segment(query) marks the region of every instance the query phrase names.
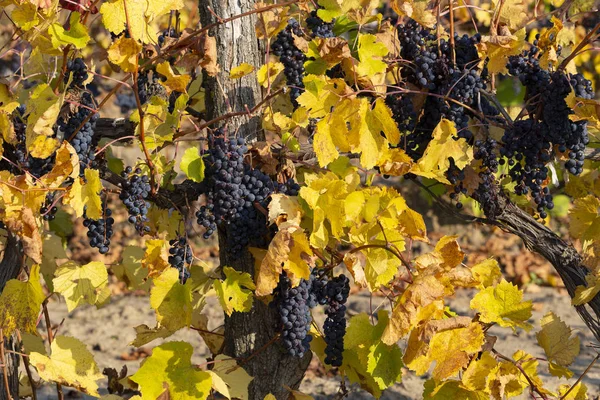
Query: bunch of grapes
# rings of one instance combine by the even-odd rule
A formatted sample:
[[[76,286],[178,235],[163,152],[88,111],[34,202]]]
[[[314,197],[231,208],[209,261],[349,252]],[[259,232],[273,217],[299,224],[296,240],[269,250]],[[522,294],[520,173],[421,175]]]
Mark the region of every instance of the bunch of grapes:
[[[58,126],[64,134],[65,139],[69,140],[78,155],[80,164],[80,174],[83,176],[85,168],[90,166],[94,160],[95,150],[98,141],[94,137],[94,133],[96,122],[99,116],[95,111],[96,105],[91,94],[87,92],[81,92],[80,104],[76,112],[67,116],[58,118]],[[78,130],[82,122],[89,117],[89,120]]]
[[[40,209],[40,213],[45,221],[53,221],[58,210],[58,208],[54,202],[55,196],[54,192],[49,192],[46,196],[44,203]]]
[[[180,275],[180,279],[182,283],[185,283],[190,276],[189,268],[192,263],[193,257],[191,249],[186,237],[181,236],[169,241],[170,247],[168,261],[171,266],[179,271]]]
[[[150,231],[150,227],[145,225],[148,220],[147,214],[150,204],[146,200],[150,193],[151,189],[148,176],[142,175],[142,171],[138,167],[135,171],[129,166],[120,174],[125,180],[121,186],[121,191],[119,197],[123,202],[126,207],[129,214],[128,221],[134,225],[139,234],[143,234]]]
[[[327,364],[338,367],[342,365],[344,345],[344,337],[346,330],[346,323],[345,314],[346,308],[345,304],[348,297],[350,288],[348,277],[341,275],[330,280],[327,284],[326,291],[327,305],[325,311],[327,316],[324,325],[324,337],[327,345],[325,351],[326,356],[325,361]]]
[[[496,153],[496,149],[498,144],[494,139],[489,138],[484,141],[479,140],[474,143],[477,149],[474,154],[474,158],[481,161],[481,169],[479,173],[481,181],[474,193],[473,196],[480,204],[485,214],[488,218],[495,219],[499,212],[497,199],[499,191],[495,177],[499,164]]]
[[[275,291],[275,301],[271,304],[276,305],[282,327],[281,338],[284,347],[289,355],[301,357],[309,350],[312,336],[308,334],[310,329],[311,319],[309,304],[311,285],[311,281],[301,280],[300,284],[292,289],[290,280],[284,272],[280,277],[278,285]]]
[[[109,252],[110,240],[113,234],[113,229],[114,219],[112,216],[112,210],[106,206],[105,202],[102,203],[102,216],[97,221],[86,216],[82,224],[89,229],[87,235],[89,239],[90,246],[99,249],[100,254],[105,254]]]
[[[164,86],[160,84],[159,79],[156,73],[153,73],[151,77],[148,71],[144,71],[139,74],[137,84],[138,82],[138,94],[140,99],[140,103],[143,104],[147,103],[153,96],[156,96],[167,100],[167,94],[166,90]]]
[[[284,73],[286,77],[287,83],[290,88],[290,95],[292,103],[296,108],[298,106],[297,99],[303,91],[304,86],[303,82],[305,55],[294,43],[294,35],[298,36],[302,36],[302,32],[299,23],[294,19],[290,19],[285,29],[278,33],[276,40],[272,42],[271,49],[272,53],[279,57],[281,62],[284,66]]]
[[[237,254],[250,243],[258,245],[264,245],[264,236],[268,233],[266,219],[264,215],[256,209],[254,202],[263,208],[267,207],[267,199],[276,187],[267,175],[244,162],[244,156],[248,150],[243,138],[229,140],[225,138],[225,129],[219,129],[210,137],[210,147],[205,162],[206,168],[205,172],[206,204],[197,213],[198,224],[206,227],[205,238],[209,238],[219,225],[223,228],[226,234],[227,251]]]
[[[327,23],[325,22],[318,16],[316,11],[312,11],[306,21],[307,26],[312,32],[315,37],[326,38],[332,38],[336,36],[333,32],[334,21]]]
[[[73,78],[69,87],[82,88],[85,86],[85,82],[87,81],[89,76],[88,74],[87,67],[84,62],[82,58],[76,58],[67,62],[67,72],[64,77],[64,82],[67,83],[71,76]]]

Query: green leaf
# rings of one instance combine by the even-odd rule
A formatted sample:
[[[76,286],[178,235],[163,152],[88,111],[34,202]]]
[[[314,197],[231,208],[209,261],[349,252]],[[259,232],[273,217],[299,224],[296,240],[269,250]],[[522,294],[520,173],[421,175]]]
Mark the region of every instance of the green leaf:
[[[34,265],[31,270],[29,279],[26,283],[16,279],[9,280],[0,295],[0,327],[6,337],[10,337],[16,328],[23,332],[36,332],[37,320],[40,310],[41,305],[45,297],[40,282],[40,270],[38,265]]]
[[[130,379],[138,384],[144,400],[155,400],[165,393],[167,394],[166,398],[173,400],[191,400],[206,399],[210,391],[212,382],[211,375],[193,366],[191,360],[193,349],[190,344],[183,342],[169,342],[154,348],[151,356],[143,361],[140,368]]]
[[[150,305],[155,310],[158,323],[169,330],[174,331],[190,325],[192,316],[192,297],[191,288],[192,282],[188,280],[184,285],[180,283],[179,271],[174,268],[167,268],[158,277],[154,279],[154,286],[151,291],[150,298]]]
[[[53,48],[57,49],[62,48],[68,45],[72,45],[78,49],[83,49],[90,40],[86,26],[80,22],[80,12],[73,12],[70,17],[69,24],[70,25],[68,30],[65,29],[61,23],[54,23],[48,28],[48,32],[51,38]]]
[[[181,170],[185,173],[187,177],[195,182],[202,182],[204,178],[204,174],[205,168],[204,162],[202,158],[198,153],[197,148],[191,147],[186,150],[181,160],[180,165]]]

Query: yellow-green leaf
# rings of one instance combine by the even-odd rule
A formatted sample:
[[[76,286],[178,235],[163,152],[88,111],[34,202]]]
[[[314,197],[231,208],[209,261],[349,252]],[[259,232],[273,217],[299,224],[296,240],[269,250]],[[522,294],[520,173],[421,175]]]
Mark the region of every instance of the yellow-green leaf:
[[[76,178],[66,195],[64,201],[72,207],[77,217],[82,217],[85,209],[86,217],[96,220],[100,219],[102,212],[102,204],[100,196],[102,185],[100,181],[98,170],[90,169],[86,169],[85,172],[86,182],[81,178]]]
[[[504,280],[502,280],[499,284],[493,287],[489,287],[477,293],[471,301],[470,308],[480,312],[480,320],[486,323],[490,323],[494,322],[503,327],[510,327],[514,329],[520,327],[526,330],[530,330],[532,326],[526,322],[531,316],[532,309],[532,305],[531,301],[523,301],[523,292],[514,285]]]
[[[2,330],[5,337],[10,337],[16,328],[23,332],[27,332],[36,333],[37,319],[40,312],[41,305],[45,297],[40,282],[40,265],[34,264],[31,269],[28,281],[23,283],[17,279],[13,279],[9,280],[0,295],[0,330]]]
[[[580,341],[578,336],[557,316],[553,312],[549,312],[542,318],[541,322],[542,330],[535,335],[539,345],[543,348],[549,362],[550,361],[564,367],[568,366],[573,362],[580,351]]]
[[[132,72],[136,69],[138,55],[142,49],[142,46],[134,39],[121,36],[113,42],[107,51],[109,60],[120,67],[125,72]]]
[[[253,301],[253,295],[252,291],[255,287],[252,277],[247,272],[240,272],[230,267],[226,267],[222,268],[225,275],[225,280],[215,280],[214,287],[219,297],[220,302],[227,315],[231,315],[233,311],[244,312],[250,311]]]
[[[198,153],[198,149],[194,147],[189,147],[184,153],[181,160],[180,165],[181,170],[185,173],[187,177],[195,182],[201,182],[204,178],[204,173],[205,167],[203,159]]]
[[[180,274],[178,270],[174,268],[167,268],[162,274],[154,279],[154,286],[151,290],[150,297],[150,305],[156,312],[157,323],[162,326],[173,332],[179,329],[190,325],[192,318],[192,294],[191,287],[192,283],[190,279],[184,284],[180,284]]]
[[[80,18],[81,16],[79,12],[72,12],[69,21],[69,30],[65,29],[61,23],[52,23],[48,29],[48,33],[51,39],[52,45],[54,49],[61,49],[68,45],[71,45],[78,49],[83,49],[90,40],[86,25],[81,23]]]
[[[600,199],[591,194],[583,198],[574,200],[573,208],[569,211],[570,223],[569,229],[572,236],[584,240],[597,240],[600,236]]]
[[[53,281],[55,291],[63,295],[69,312],[78,307],[85,304],[100,306],[106,299],[107,291],[109,295],[111,290],[107,288],[108,281],[108,274],[105,266],[102,262],[94,261],[82,266],[80,266],[72,261],[68,261],[60,266],[56,271]]]
[[[215,356],[215,363],[212,371],[223,380],[227,387],[228,396],[222,392],[220,393],[231,399],[248,400],[248,387],[253,378],[240,366],[237,365],[236,361],[222,354]]]
[[[165,82],[161,83],[167,88],[168,91],[175,91],[179,92],[186,93],[188,84],[192,78],[188,75],[176,75],[173,71],[169,62],[166,61],[162,63],[157,65],[156,71],[167,78]]]
[[[56,336],[51,345],[51,353],[50,357],[39,353],[34,352],[30,354],[30,364],[34,366],[41,378],[46,381],[53,382],[72,387],[82,392],[95,397],[100,397],[96,381],[105,378],[100,372],[96,363],[92,355],[83,343],[73,337],[61,336]]]
[[[251,73],[254,71],[254,66],[251,65],[247,63],[242,63],[236,67],[232,68],[229,75],[231,79],[238,79]]]
[[[151,356],[143,361],[140,368],[130,379],[138,384],[143,400],[155,400],[163,395],[172,400],[199,400],[206,399],[210,392],[212,381],[210,374],[192,365],[191,360],[193,348],[190,344],[183,342],[169,342],[154,348]]]

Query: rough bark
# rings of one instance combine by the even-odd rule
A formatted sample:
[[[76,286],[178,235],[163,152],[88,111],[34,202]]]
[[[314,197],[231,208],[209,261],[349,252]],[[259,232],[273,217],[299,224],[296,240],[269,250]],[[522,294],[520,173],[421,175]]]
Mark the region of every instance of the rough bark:
[[[21,269],[23,258],[23,251],[21,243],[17,237],[9,233],[5,244],[3,257],[0,263],[0,293],[2,292],[7,282],[11,279],[16,279]],[[0,369],[0,400],[18,399],[18,390],[19,386],[18,375],[18,370],[20,359],[18,355],[12,352],[6,352],[6,350],[18,350],[13,347],[15,341],[11,338],[7,338],[4,344],[5,348],[5,360],[7,364],[9,386],[10,390],[10,396],[6,391],[4,382],[2,369]]]
[[[298,388],[311,358],[310,351],[302,358],[292,357],[286,354],[277,342],[276,338],[278,321],[275,311],[256,298],[250,313],[235,313],[225,319],[225,354],[242,359],[241,364],[248,373],[254,377],[249,389],[249,399],[262,400],[270,392],[278,399],[286,399],[290,396],[287,388]],[[229,70],[245,62],[258,68],[263,62],[264,52],[256,38],[254,27],[257,15],[251,15],[216,27],[208,34],[216,39],[217,61],[221,69],[215,78],[205,75],[204,83],[206,92],[206,121],[227,113],[241,111],[251,108],[261,99],[260,87],[253,75],[236,80],[229,80]],[[254,0],[209,0],[198,3],[202,27],[217,22],[217,15],[222,19],[253,10]],[[241,116],[227,121],[226,125],[230,135],[234,134],[245,137],[248,141],[265,139],[259,128],[259,117]],[[219,232],[220,252],[221,265],[233,267],[237,270],[247,272],[254,276],[254,261],[252,256],[247,252],[235,257],[228,253],[225,244],[225,232]]]

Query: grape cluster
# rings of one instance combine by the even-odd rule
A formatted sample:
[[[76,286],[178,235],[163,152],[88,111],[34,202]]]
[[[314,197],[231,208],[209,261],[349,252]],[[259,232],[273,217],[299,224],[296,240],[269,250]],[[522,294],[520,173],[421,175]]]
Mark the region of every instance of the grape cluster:
[[[285,273],[283,273],[275,290],[275,300],[272,304],[276,305],[279,315],[282,328],[281,335],[283,346],[290,355],[301,357],[310,349],[309,344],[313,337],[309,334],[311,319],[309,304],[311,282],[306,280],[302,280],[297,287],[292,288],[290,280]]]
[[[294,19],[290,19],[285,29],[278,33],[276,40],[272,42],[271,49],[272,53],[279,57],[284,67],[284,73],[286,77],[287,84],[290,88],[290,95],[293,106],[298,107],[297,99],[303,91],[304,86],[303,81],[305,56],[301,50],[297,48],[294,42],[294,35],[298,36],[302,36],[302,32],[299,23]]]
[[[346,330],[346,323],[345,314],[346,308],[345,303],[349,294],[349,281],[346,276],[341,275],[332,279],[327,283],[326,292],[328,302],[325,312],[327,316],[324,325],[324,333],[325,341],[327,345],[325,351],[326,356],[325,361],[327,364],[338,367],[342,365],[344,345],[344,337]]]
[[[315,37],[326,38],[330,38],[335,37],[333,30],[334,22],[328,23],[325,22],[318,16],[316,11],[312,11],[306,20],[307,25]]]
[[[264,215],[255,208],[254,203],[258,203],[261,207],[265,208],[267,204],[267,199],[276,187],[268,176],[244,162],[244,156],[248,150],[243,138],[226,140],[224,129],[219,129],[210,138],[210,148],[205,159],[205,166],[206,205],[201,207],[197,214],[198,224],[203,226],[207,229],[203,238],[209,238],[220,225],[226,233],[227,251],[237,254],[250,243],[257,245],[264,244],[264,236],[268,233],[266,219]]]
[[[171,266],[179,271],[180,275],[180,279],[182,283],[185,283],[190,276],[189,268],[192,263],[193,256],[190,245],[185,237],[181,236],[175,239],[171,239],[169,242],[170,245],[168,261]]]
[[[174,28],[170,28],[161,32],[161,33],[158,37],[158,43],[159,47],[163,46],[166,40],[166,38],[177,38],[180,36]]]
[[[44,203],[40,209],[40,213],[45,221],[53,221],[58,210],[58,207],[54,205],[54,200],[55,196],[53,192],[49,192],[46,196]]]
[[[71,87],[83,88],[84,84],[88,77],[87,67],[84,62],[82,58],[76,58],[67,62],[67,72],[64,77],[64,81],[66,84],[72,75]]]
[[[12,75],[17,74],[21,66],[21,60],[19,54],[15,52],[11,52],[9,55],[4,58],[0,58],[0,77],[7,77]]]
[[[142,235],[150,231],[150,227],[145,225],[148,220],[147,214],[150,204],[145,200],[148,196],[151,190],[148,176],[142,175],[142,171],[138,167],[135,171],[129,166],[121,173],[121,177],[126,178],[121,185],[121,191],[119,197],[123,202],[126,207],[129,214],[128,221],[135,225],[136,230]]]
[[[100,219],[96,220],[89,218],[86,216],[82,224],[89,229],[87,235],[89,239],[90,246],[99,249],[100,254],[105,254],[109,252],[110,240],[113,234],[113,229],[114,219],[112,216],[112,211],[103,201],[102,206],[102,214]]]
[[[95,149],[97,142],[94,138],[94,133],[96,122],[99,116],[95,111],[96,105],[91,94],[87,92],[81,92],[80,105],[75,113],[59,118],[58,122],[58,126],[64,134],[65,139],[69,140],[78,155],[80,164],[80,174],[83,176],[85,168],[90,166],[94,160]],[[90,116],[88,121],[78,130],[77,130],[83,121]]]
[[[398,94],[389,94],[386,98],[386,103],[390,108],[393,117],[400,131],[404,133],[411,132],[415,129],[417,120],[417,115],[410,96],[403,94]]]
[[[486,216],[491,219],[495,219],[499,213],[498,204],[498,199],[499,191],[496,180],[495,174],[498,170],[499,163],[497,157],[496,150],[498,143],[493,139],[489,138],[484,141],[479,140],[475,142],[476,151],[474,153],[474,158],[481,161],[481,169],[479,173],[481,180],[473,195],[473,196],[480,204]]]
[[[148,71],[144,71],[139,74],[138,79],[138,93],[140,100],[141,104],[145,104],[154,96],[161,97],[159,98],[167,99],[167,93],[165,87],[159,83],[159,79],[156,73],[153,73],[151,78]]]

